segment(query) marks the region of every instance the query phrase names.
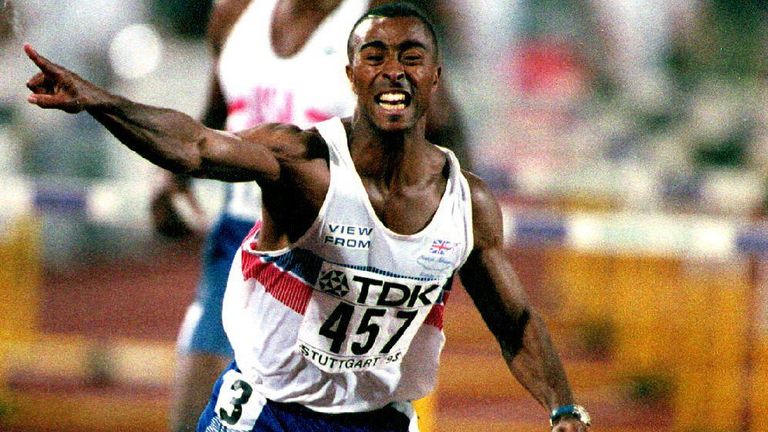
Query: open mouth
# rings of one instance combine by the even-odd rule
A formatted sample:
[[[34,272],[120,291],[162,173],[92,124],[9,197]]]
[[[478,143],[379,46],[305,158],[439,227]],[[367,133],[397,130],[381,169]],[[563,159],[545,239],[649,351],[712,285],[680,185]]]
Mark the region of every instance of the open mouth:
[[[402,110],[409,106],[411,102],[411,95],[404,91],[393,90],[378,94],[375,98],[376,103],[385,110],[392,111]]]

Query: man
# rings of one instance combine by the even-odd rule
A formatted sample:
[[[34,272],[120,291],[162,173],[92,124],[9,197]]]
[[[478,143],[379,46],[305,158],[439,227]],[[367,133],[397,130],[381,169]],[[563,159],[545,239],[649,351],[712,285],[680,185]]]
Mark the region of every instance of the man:
[[[540,316],[532,309],[504,253],[500,208],[482,180],[460,171],[455,155],[426,141],[425,114],[440,77],[437,42],[431,24],[416,10],[404,4],[391,4],[369,11],[356,23],[349,38],[347,76],[358,99],[352,119],[331,119],[309,130],[275,122],[234,134],[208,129],[182,113],[138,104],[111,94],[42,57],[27,45],[24,50],[41,70],[27,84],[32,91],[28,102],[73,113],[85,110],[133,150],[160,167],[198,177],[231,181],[257,181],[262,188],[263,220],[245,240],[234,260],[224,301],[224,325],[235,353],[235,361],[218,380],[197,430],[281,430],[404,431],[417,429],[410,401],[423,396],[434,388],[440,350],[443,346],[442,313],[453,275],[457,272],[499,344],[512,374],[550,412],[553,432],[586,431],[590,421],[584,409],[574,404],[566,376]]]
[[[296,0],[226,0],[216,2],[210,22],[208,34],[215,60],[214,76],[203,122],[208,127],[236,132],[270,122],[287,122],[305,129],[326,118],[351,116],[356,101],[346,78],[339,72],[347,62],[346,41],[352,25],[371,5],[389,2],[380,0],[330,0],[318,1]],[[178,354],[170,423],[174,431],[193,430],[200,412],[209,398],[209,389],[225,366],[232,360],[232,351],[221,323],[221,307],[231,262],[243,239],[260,215],[260,191],[254,182],[228,184],[222,211],[207,236],[203,252],[203,263],[195,300],[189,307],[179,333]],[[167,175],[162,186],[153,196],[152,213],[158,231],[173,237],[190,234],[203,224],[188,224],[175,212],[174,199],[180,197],[188,200],[192,209],[199,209],[189,187],[189,177]],[[448,147],[465,157],[463,138],[456,109],[442,86],[435,95],[433,105],[438,108],[428,113],[428,137],[436,143]],[[310,67],[314,73],[305,74]]]

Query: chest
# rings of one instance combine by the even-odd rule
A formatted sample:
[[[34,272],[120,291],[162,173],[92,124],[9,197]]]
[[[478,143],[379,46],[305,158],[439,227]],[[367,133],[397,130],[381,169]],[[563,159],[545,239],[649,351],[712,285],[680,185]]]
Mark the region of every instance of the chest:
[[[421,188],[392,191],[384,191],[372,184],[358,179],[356,184],[352,181],[340,183],[333,181],[327,198],[319,212],[320,216],[316,235],[310,236],[316,239],[318,251],[329,261],[349,264],[363,268],[375,267],[390,273],[422,278],[446,277],[456,269],[464,254],[467,243],[466,235],[468,224],[459,195],[448,192],[447,182],[441,182]]]
[[[385,227],[398,234],[411,235],[423,230],[433,218],[439,206],[445,190],[446,181],[434,181],[422,186],[383,188],[376,186],[373,182],[362,180],[363,185],[368,199],[375,214]]]

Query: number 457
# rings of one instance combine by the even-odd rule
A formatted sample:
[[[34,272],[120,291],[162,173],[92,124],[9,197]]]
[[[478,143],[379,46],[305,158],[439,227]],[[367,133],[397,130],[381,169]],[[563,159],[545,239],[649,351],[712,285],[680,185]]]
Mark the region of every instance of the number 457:
[[[340,303],[319,329],[319,334],[332,340],[330,350],[334,353],[339,353],[347,337],[349,327],[356,307],[347,303]],[[375,344],[380,332],[380,326],[374,322],[376,318],[384,317],[388,310],[384,308],[367,308],[364,313],[354,335],[368,335],[363,342],[353,342],[350,347],[353,354],[358,355],[367,354]],[[391,336],[381,350],[380,354],[387,354],[401,338],[416,316],[418,312],[417,310],[400,310],[395,314],[396,318],[403,320],[402,324]]]

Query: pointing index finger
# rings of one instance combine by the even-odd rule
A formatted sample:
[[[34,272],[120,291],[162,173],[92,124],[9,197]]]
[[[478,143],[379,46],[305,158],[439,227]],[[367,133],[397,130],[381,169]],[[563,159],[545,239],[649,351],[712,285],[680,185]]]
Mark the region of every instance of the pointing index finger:
[[[44,72],[55,72],[56,68],[54,64],[41,55],[28,43],[26,43],[23,48],[28,57]]]

